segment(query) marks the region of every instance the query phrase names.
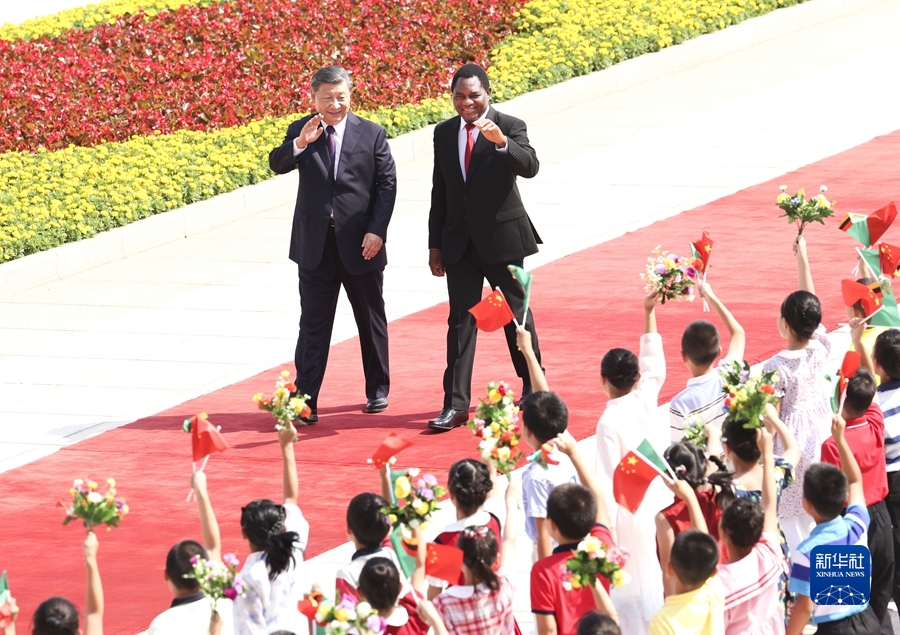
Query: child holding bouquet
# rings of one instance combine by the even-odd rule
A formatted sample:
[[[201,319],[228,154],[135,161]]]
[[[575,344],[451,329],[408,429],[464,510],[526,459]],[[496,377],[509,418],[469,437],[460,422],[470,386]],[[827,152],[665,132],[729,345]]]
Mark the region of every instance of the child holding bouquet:
[[[640,341],[640,356],[619,347],[606,353],[601,364],[602,389],[610,398],[597,426],[597,477],[607,505],[613,532],[619,543],[630,551],[629,571],[633,581],[625,587],[613,589],[612,596],[623,632],[635,635],[648,634],[650,617],[663,605],[663,589],[655,547],[654,516],[671,501],[670,494],[658,479],[652,483],[635,515],[616,504],[613,492],[613,476],[622,458],[646,438],[661,455],[669,440],[668,421],[658,413],[658,396],[667,373],[661,338],[657,331],[655,310],[660,298],[656,292],[645,297],[643,305],[645,317],[644,333]]]
[[[822,311],[820,301],[816,296],[809,265],[805,239],[799,235],[793,247],[798,266],[799,290],[790,294],[781,305],[778,326],[779,333],[787,340],[787,347],[764,364],[764,372],[777,371],[778,377],[774,387],[779,401],[779,417],[797,441],[802,454],[794,470],[794,484],[785,489],[779,507],[779,515],[781,526],[792,551],[809,535],[815,524],[813,518],[804,511],[802,504],[803,479],[808,466],[819,460],[822,443],[828,435],[828,423],[831,417],[830,402],[827,385],[823,380],[831,346],[821,323]],[[775,455],[782,455],[785,449],[781,438],[775,440]]]

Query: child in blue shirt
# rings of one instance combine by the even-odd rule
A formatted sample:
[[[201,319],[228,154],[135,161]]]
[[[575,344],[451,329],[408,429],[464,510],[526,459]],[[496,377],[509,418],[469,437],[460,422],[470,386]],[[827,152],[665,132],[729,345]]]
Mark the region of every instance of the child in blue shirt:
[[[810,465],[803,483],[802,502],[803,508],[816,523],[809,537],[802,541],[791,555],[791,575],[788,589],[798,595],[785,635],[800,635],[810,618],[817,627],[817,635],[845,634],[850,635],[879,633],[879,623],[869,605],[815,605],[810,596],[810,554],[815,547],[825,545],[867,545],[867,531],[870,520],[865,504],[861,471],[844,436],[846,423],[838,414],[832,419],[832,435],[840,457],[842,469],[824,462]],[[846,504],[846,515],[841,514]]]

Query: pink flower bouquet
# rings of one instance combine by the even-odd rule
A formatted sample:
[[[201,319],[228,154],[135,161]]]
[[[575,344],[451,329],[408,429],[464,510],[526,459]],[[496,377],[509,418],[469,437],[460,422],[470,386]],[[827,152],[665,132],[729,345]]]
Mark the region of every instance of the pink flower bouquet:
[[[96,526],[106,525],[108,530],[117,526],[124,516],[130,510],[123,497],[117,497],[116,483],[113,478],[106,479],[106,492],[101,492],[97,483],[89,479],[75,479],[70,492],[73,498],[72,503],[68,505],[62,501],[57,504],[66,510],[66,516],[63,522],[63,526],[80,519],[88,532],[93,531]]]
[[[641,274],[641,278],[646,282],[645,288],[648,293],[658,293],[663,304],[668,300],[678,301],[682,300],[693,301],[695,296],[695,286],[698,276],[698,271],[702,269],[702,261],[691,257],[680,257],[663,250],[658,245],[648,259],[645,273]]]
[[[217,610],[217,602],[224,598],[231,600],[244,596],[244,585],[241,576],[235,571],[240,562],[231,552],[223,556],[222,562],[206,560],[197,555],[192,557],[193,573],[185,575],[186,578],[196,579],[200,590],[209,598],[213,612]]]

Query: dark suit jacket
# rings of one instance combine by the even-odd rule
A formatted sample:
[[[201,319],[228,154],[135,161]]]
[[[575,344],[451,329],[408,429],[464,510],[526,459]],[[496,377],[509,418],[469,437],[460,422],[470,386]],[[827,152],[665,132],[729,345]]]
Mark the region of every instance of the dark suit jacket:
[[[341,261],[351,274],[358,275],[384,268],[387,263],[386,248],[382,248],[375,257],[367,261],[362,256],[362,242],[366,233],[373,233],[385,240],[396,197],[396,171],[383,127],[358,117],[351,112],[347,115],[337,175],[331,173],[325,132],[298,156],[293,156],[294,141],[311,115],[290,124],[283,144],[269,153],[270,169],[279,174],[288,173],[296,167],[299,174],[299,185],[294,214],[289,258],[305,269],[315,269],[321,261],[330,216],[333,210],[336,240]]]
[[[516,181],[517,177],[532,178],[538,173],[539,165],[535,150],[529,145],[525,123],[517,118],[500,113],[490,107],[486,117],[495,122],[508,139],[508,152],[501,152],[480,133],[477,138],[470,161],[468,180],[464,180],[461,172],[458,139],[461,118],[457,116],[438,124],[434,133],[434,173],[429,225],[429,249],[441,249],[442,262],[454,265],[462,258],[470,238],[480,257],[490,264],[519,260],[538,251],[537,245],[541,241],[523,206]]]

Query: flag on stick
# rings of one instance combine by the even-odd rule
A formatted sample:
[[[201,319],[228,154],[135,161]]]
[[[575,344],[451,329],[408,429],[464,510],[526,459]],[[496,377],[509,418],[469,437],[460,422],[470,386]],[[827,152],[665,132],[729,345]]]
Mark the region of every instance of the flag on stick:
[[[705,274],[707,270],[713,245],[713,241],[709,237],[708,231],[704,231],[701,239],[691,243],[691,248],[692,256],[697,260],[701,261],[702,266],[694,268]]]
[[[848,213],[840,225],[840,229],[854,238],[865,247],[869,247],[872,243],[870,238],[868,225],[866,215],[855,213]]]
[[[657,453],[648,440],[644,439],[635,449],[630,451],[622,458],[615,471],[613,481],[614,498],[618,504],[635,513],[643,500],[652,481],[658,476],[666,472],[668,467],[663,458]]]
[[[209,421],[206,413],[201,413],[184,421],[183,430],[192,434],[192,449],[193,461],[198,461],[215,452],[223,452],[229,448],[228,444],[217,427],[213,426]]]
[[[831,402],[832,408],[836,414],[841,414],[846,396],[846,391],[849,380],[856,372],[860,366],[861,356],[860,352],[850,351],[846,352],[837,376]]]
[[[869,237],[870,241],[869,245],[875,244],[884,234],[894,221],[897,215],[897,211],[893,201],[886,206],[874,212],[868,217],[867,222]]]
[[[895,246],[882,242],[878,249],[880,268],[882,275],[890,277],[896,277],[900,272],[900,247]]]
[[[514,316],[503,294],[498,288],[468,311],[476,318],[476,327],[481,330],[486,331],[494,331],[507,325],[509,322],[514,320]]]
[[[882,278],[877,283],[880,288],[880,292],[875,294],[880,302],[880,306],[882,310],[878,310],[874,315],[869,315],[868,324],[872,326],[882,326],[892,328],[896,328],[900,327],[900,310],[898,307],[897,299],[892,290],[892,284],[889,279]]]
[[[435,543],[426,543],[426,560],[425,575],[453,584],[457,584],[460,577],[464,557],[462,550],[454,546]],[[413,569],[417,552],[417,546],[407,542],[402,542],[402,549],[408,557],[413,558]]]
[[[372,456],[367,462],[372,464],[377,469],[379,469],[390,461],[390,459],[403,450],[415,444],[402,438],[397,433],[392,432],[382,443]]]
[[[8,581],[7,571],[4,570],[0,578],[0,629],[4,629],[8,627],[12,624],[12,615],[11,606],[9,601],[10,597],[10,593]]]
[[[517,266],[513,265],[508,265],[508,269],[511,273],[513,278],[520,282],[525,292],[523,303],[523,317],[522,324],[525,324],[527,320],[527,316],[530,300],[530,291],[532,279],[532,274]]]

